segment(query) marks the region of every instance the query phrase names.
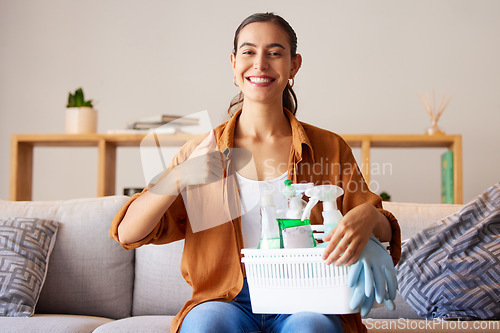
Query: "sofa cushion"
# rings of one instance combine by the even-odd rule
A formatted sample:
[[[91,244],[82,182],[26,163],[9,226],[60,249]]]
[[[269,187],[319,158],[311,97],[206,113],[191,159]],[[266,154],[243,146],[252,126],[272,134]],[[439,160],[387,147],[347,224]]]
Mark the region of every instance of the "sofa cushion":
[[[99,317],[82,316],[74,315],[62,315],[36,314],[34,316],[27,318],[16,318],[12,317],[6,318],[0,318],[0,333],[26,332],[29,333],[44,333],[48,332],[53,333],[88,333],[93,332],[95,328],[112,321],[111,319]]]
[[[441,219],[458,211],[463,207],[463,205],[457,204],[435,204],[413,203],[389,202],[383,202],[383,207],[392,213],[396,217],[401,228],[401,239],[404,241],[412,237],[425,228],[435,223]]]
[[[136,249],[136,255],[134,291],[132,313],[134,316],[147,315],[175,315],[182,307],[186,301],[190,299],[192,293],[192,289],[184,280],[180,272],[180,263],[183,249],[184,241],[183,240],[163,245],[146,245]]]
[[[141,316],[131,317],[114,321],[103,325],[94,330],[93,333],[138,333],[136,332],[144,333],[148,333],[169,332],[170,326],[174,316],[160,316],[156,315],[154,316]]]
[[[32,315],[42,287],[45,281],[49,259],[55,243],[58,226],[58,222],[47,220],[31,218],[12,218],[0,218],[0,316],[18,316],[23,317]]]
[[[133,265],[134,251],[126,251],[115,241],[108,236],[111,221],[118,210],[129,198],[125,196],[106,197],[60,201],[17,202],[0,200],[0,217],[21,216],[55,220],[60,223],[56,243],[51,258],[46,280],[37,305],[36,313],[52,313],[92,315],[114,318],[121,318],[129,316],[131,311],[134,269]]]
[[[382,304],[378,304],[375,302],[371,310],[366,317],[376,319],[397,319],[401,318],[410,319],[422,319],[412,308],[397,291],[396,297],[394,301],[395,306],[395,310],[390,310]]]

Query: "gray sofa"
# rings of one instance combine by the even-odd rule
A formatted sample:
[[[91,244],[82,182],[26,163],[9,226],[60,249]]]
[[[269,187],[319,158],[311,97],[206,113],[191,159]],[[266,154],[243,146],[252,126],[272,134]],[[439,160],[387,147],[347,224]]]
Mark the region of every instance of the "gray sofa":
[[[0,317],[0,332],[49,332],[53,333],[90,332],[100,333],[111,332],[167,332],[173,317],[191,295],[191,290],[180,275],[180,259],[182,252],[182,241],[164,245],[147,245],[135,250],[126,251],[107,235],[111,220],[120,207],[129,199],[125,196],[112,196],[108,197],[46,202],[24,202],[0,201],[0,218],[18,216],[51,219],[60,223],[55,245],[49,262],[47,275],[33,317]],[[383,308],[375,308],[364,321],[370,332],[393,332],[402,331],[401,327],[417,327],[403,331],[419,332],[444,331],[436,324],[433,330],[423,324],[423,320],[398,296],[397,309],[391,312]],[[386,208],[394,213],[399,219],[403,229],[403,238],[407,238],[426,225],[459,209],[460,205],[438,205],[387,203]],[[484,332],[489,330],[482,329],[476,331]],[[409,322],[422,323],[417,325]]]

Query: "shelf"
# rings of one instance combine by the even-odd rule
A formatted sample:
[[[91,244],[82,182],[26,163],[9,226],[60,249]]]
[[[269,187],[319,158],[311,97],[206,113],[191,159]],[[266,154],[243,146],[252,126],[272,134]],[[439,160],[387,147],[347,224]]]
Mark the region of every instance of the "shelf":
[[[116,151],[118,147],[139,147],[142,141],[147,135],[145,132],[140,134],[15,134],[11,136],[11,160],[10,183],[10,191],[9,196],[10,200],[31,200],[32,196],[33,164],[33,151],[34,147],[97,147],[98,153],[98,167],[97,196],[105,196],[115,194],[116,175]],[[163,146],[180,146],[197,135],[185,133],[178,133],[174,134],[158,134]]]
[[[362,173],[367,183],[370,184],[370,151],[374,148],[446,148],[453,152],[453,161],[454,173],[453,177],[454,183],[454,203],[460,204],[463,203],[462,166],[462,139],[461,135],[434,135],[392,134],[346,134],[341,135],[348,144],[352,147],[361,148],[361,166]]]
[[[14,134],[11,138],[10,200],[31,200],[32,196],[33,164],[33,147],[97,147],[98,153],[98,167],[97,196],[115,195],[116,171],[116,151],[118,147],[139,147],[148,134],[143,133],[139,134]],[[454,203],[462,203],[463,198],[462,185],[462,140],[461,135],[416,135],[406,134],[402,135],[396,134],[343,134],[342,138],[352,147],[361,148],[361,169],[367,183],[370,183],[370,151],[374,148],[446,148],[454,152]],[[185,133],[178,133],[174,134],[157,134],[163,146],[180,146],[197,135]]]

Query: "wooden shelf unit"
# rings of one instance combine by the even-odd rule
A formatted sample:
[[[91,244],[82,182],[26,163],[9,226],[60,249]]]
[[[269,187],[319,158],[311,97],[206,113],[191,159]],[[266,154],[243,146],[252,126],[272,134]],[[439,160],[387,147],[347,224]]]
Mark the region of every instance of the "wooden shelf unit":
[[[105,196],[115,194],[116,175],[116,152],[118,147],[139,147],[142,141],[148,134],[15,134],[11,136],[10,189],[9,198],[16,201],[32,199],[33,163],[33,153],[34,147],[97,147],[98,159],[97,196]],[[175,134],[160,134],[162,146],[181,146],[196,135],[185,133],[179,133]]]
[[[361,160],[360,165],[364,177],[367,183],[370,184],[370,151],[374,148],[446,148],[453,152],[453,165],[454,199],[454,203],[463,204],[463,199],[462,148],[462,139],[461,135],[443,135],[393,134],[345,134],[341,136],[352,147],[361,148]],[[436,163],[439,165],[440,161]]]
[[[98,167],[97,196],[115,195],[116,171],[116,151],[118,147],[139,147],[146,134],[12,134],[11,141],[10,200],[31,200],[32,196],[33,166],[33,147],[97,147],[98,153]],[[361,148],[361,168],[366,181],[370,183],[370,151],[374,148],[446,148],[453,151],[454,175],[454,203],[463,203],[462,176],[462,140],[461,135],[432,135],[390,134],[343,134],[342,136],[351,147]],[[162,146],[180,146],[196,135],[178,132],[177,134],[161,134]]]

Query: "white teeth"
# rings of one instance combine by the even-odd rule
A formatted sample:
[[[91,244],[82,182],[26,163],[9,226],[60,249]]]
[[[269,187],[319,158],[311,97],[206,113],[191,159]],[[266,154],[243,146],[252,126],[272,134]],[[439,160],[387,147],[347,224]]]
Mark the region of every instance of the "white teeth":
[[[250,76],[249,80],[254,83],[266,83],[271,81],[271,79],[267,78],[251,77]]]

